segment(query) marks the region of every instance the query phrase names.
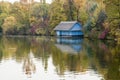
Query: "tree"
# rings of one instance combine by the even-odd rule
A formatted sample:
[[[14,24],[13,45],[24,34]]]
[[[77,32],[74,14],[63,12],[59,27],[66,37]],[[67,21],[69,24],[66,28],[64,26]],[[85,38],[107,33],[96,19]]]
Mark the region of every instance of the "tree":
[[[63,1],[64,5],[63,3],[64,10],[65,8],[65,13],[67,17],[68,22],[69,21],[73,21],[77,20],[76,13],[77,13],[76,8],[74,2],[74,0],[66,0],[68,1]]]
[[[64,2],[61,0],[54,0],[52,4],[50,4],[50,8],[49,13],[50,18],[49,22],[50,26],[48,27],[51,29],[49,29],[53,35],[53,29],[57,24],[58,26],[58,22],[59,23],[62,21],[66,21],[67,19],[66,11],[65,10],[63,6],[64,6]]]
[[[31,22],[32,29],[31,27],[32,30],[33,26],[36,30],[35,29],[35,34],[47,34],[48,30],[48,26],[49,16],[49,12],[48,14],[49,10],[49,4],[45,3],[37,3],[32,6],[31,19],[35,19]]]
[[[108,16],[107,22],[108,21],[110,28],[110,35],[114,36],[112,37],[114,38],[119,41],[120,41],[120,37],[119,39],[120,35],[120,0],[105,0],[106,7],[106,11]]]
[[[84,16],[82,13],[86,14],[84,12],[85,12],[84,8],[85,10],[86,0],[74,0],[74,4],[77,12],[76,17],[77,15],[77,21],[81,21],[82,23],[83,19],[83,15]],[[88,15],[86,15],[86,16],[87,16]],[[81,19],[82,19],[82,20],[81,20]]]
[[[14,3],[13,7],[12,8],[11,14],[15,17],[19,25],[18,26],[18,27],[20,31],[19,30],[20,34],[29,34],[30,22],[30,8],[29,4],[25,4],[17,3],[18,2]]]
[[[4,22],[2,26],[3,30],[3,32],[5,35],[7,31],[14,28],[16,24],[16,20],[15,17],[11,16],[6,18],[5,18]]]
[[[2,31],[2,26],[4,22],[4,19],[8,16],[10,15],[11,8],[11,4],[7,2],[2,1],[1,3],[0,1],[0,34]]]

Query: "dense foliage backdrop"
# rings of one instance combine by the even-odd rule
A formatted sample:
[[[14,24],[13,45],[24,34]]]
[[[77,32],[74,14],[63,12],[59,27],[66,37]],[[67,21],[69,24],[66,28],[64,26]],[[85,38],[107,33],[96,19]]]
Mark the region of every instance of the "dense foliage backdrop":
[[[0,32],[4,34],[21,35],[53,35],[55,34],[53,30],[56,25],[61,21],[79,21],[83,26],[85,36],[95,38],[106,39],[104,38],[110,39],[114,39],[118,41],[119,44],[120,42],[120,0],[53,0],[51,4],[46,3],[46,0],[40,0],[40,2],[36,2],[33,0],[20,0],[20,2],[13,2],[15,3],[6,2],[3,0],[0,3]]]

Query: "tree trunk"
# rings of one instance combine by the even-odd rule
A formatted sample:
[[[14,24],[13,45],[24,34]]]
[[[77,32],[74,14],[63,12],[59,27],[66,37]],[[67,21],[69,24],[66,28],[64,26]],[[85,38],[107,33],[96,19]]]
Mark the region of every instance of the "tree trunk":
[[[73,13],[72,11],[73,7],[72,9],[73,4],[73,0],[70,0],[68,1],[69,5],[69,20],[72,21],[73,19]]]

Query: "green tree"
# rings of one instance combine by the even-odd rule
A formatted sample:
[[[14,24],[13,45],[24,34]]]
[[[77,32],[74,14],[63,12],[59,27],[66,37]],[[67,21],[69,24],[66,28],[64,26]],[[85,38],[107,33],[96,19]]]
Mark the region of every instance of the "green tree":
[[[24,4],[16,2],[16,4],[15,2],[12,8],[11,14],[15,17],[18,23],[18,26],[17,26],[19,30],[20,34],[29,34],[30,22],[30,8],[29,4]]]
[[[5,35],[7,31],[14,28],[16,24],[16,20],[15,17],[11,16],[7,17],[6,17],[2,26],[3,30],[3,32]]]
[[[36,34],[46,34],[48,31],[48,27],[49,15],[48,10],[49,12],[49,4],[45,3],[35,3],[35,5],[34,3],[32,7],[31,18],[31,26],[32,26],[31,30],[34,26],[36,28],[35,33]]]
[[[0,4],[0,32],[2,32],[2,26],[4,22],[4,19],[8,16],[10,15],[11,8],[11,4],[10,3],[1,1]]]
[[[49,25],[50,29],[52,35],[53,34],[53,30],[56,25],[58,25],[58,23],[60,23],[62,21],[66,21],[67,19],[67,18],[64,7],[63,6],[64,2],[63,4],[63,1],[59,0],[54,0],[52,4],[50,4],[50,11],[49,9],[50,21],[49,19],[50,27]]]
[[[114,36],[112,37],[118,40],[119,43],[120,39],[119,36],[120,38],[120,0],[105,0],[106,6],[106,10],[108,17],[107,21],[108,21],[110,28],[110,35]]]

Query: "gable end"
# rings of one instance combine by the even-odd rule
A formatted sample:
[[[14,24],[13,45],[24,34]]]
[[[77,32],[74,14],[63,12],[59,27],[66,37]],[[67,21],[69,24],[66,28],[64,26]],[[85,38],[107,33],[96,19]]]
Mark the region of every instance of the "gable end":
[[[70,30],[73,31],[81,31],[82,29],[82,25],[79,23],[75,23],[77,24],[74,24]]]

